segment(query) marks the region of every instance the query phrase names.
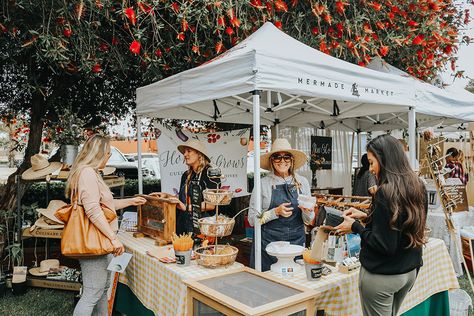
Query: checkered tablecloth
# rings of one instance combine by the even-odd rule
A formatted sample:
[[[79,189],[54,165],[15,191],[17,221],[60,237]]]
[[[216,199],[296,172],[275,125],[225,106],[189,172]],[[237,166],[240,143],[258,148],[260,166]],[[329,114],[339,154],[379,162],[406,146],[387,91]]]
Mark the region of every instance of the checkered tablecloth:
[[[449,254],[443,241],[439,239],[431,238],[423,251],[423,260],[424,264],[420,271],[415,284],[403,302],[400,313],[405,312],[437,293],[459,287]],[[362,315],[358,286],[359,272],[355,272],[347,274],[343,274],[336,271],[327,276],[323,276],[320,280],[314,281],[307,281],[304,270],[297,273],[291,278],[287,278],[286,280],[318,291],[320,293],[317,298],[316,303],[317,309],[321,310],[325,310],[326,315]],[[266,272],[276,278],[280,278],[280,274],[272,272]]]
[[[231,269],[237,269],[243,265],[235,262],[232,266],[225,268],[213,269],[209,269],[198,266],[196,262],[192,261],[190,266],[184,267],[173,264],[164,264],[146,254],[146,251],[155,250],[159,247],[154,245],[154,240],[145,237],[141,238],[134,238],[132,233],[124,232],[120,232],[118,236],[126,248],[126,252],[134,254],[124,274],[120,275],[119,282],[126,284],[133,292],[145,307],[151,310],[157,315],[163,316],[168,315],[173,316],[186,315],[186,286],[183,282],[184,279],[204,276]]]
[[[209,275],[227,269],[236,269],[242,266],[236,262],[232,267],[217,269],[207,269],[197,265],[194,261],[187,267],[181,267],[174,264],[164,264],[146,254],[148,250],[157,249],[152,239],[146,238],[134,238],[131,233],[120,232],[119,237],[127,251],[134,254],[125,274],[121,275],[119,281],[127,285],[134,293],[144,306],[151,310],[157,315],[186,315],[186,287],[182,281],[187,278]],[[304,269],[290,278],[286,278],[287,281],[306,287],[317,290],[319,294],[316,301],[317,308],[325,310],[326,315],[362,315],[358,285],[359,272],[344,274],[335,271],[317,281],[307,281]],[[443,241],[431,238],[423,251],[423,265],[413,288],[405,299],[401,308],[402,313],[414,307],[436,293],[459,287],[449,254]],[[268,271],[267,273],[276,278],[281,278],[280,274]]]

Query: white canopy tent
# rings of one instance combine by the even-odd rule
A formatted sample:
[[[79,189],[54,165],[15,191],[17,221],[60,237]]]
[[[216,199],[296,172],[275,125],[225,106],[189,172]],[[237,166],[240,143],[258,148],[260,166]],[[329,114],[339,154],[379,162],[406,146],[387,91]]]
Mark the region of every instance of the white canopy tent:
[[[384,130],[389,129],[390,124],[380,124],[395,120],[409,125],[410,135],[415,141],[415,89],[410,79],[398,75],[383,73],[348,63],[320,52],[296,40],[279,30],[270,23],[266,23],[260,29],[236,46],[205,64],[178,74],[141,88],[137,89],[137,128],[139,132],[141,117],[175,118],[224,122],[234,122],[254,124],[254,139],[259,139],[260,124],[288,126],[304,126],[334,128],[360,131],[364,128],[382,125]],[[260,205],[260,152],[255,150],[254,161],[254,186],[257,199],[256,205]],[[256,243],[256,268],[260,268],[260,221],[256,221],[255,233]],[[409,112],[408,120],[401,119],[399,113]],[[138,146],[139,166],[141,166],[141,148]],[[139,171],[139,189],[141,194],[142,182]],[[385,122],[381,122],[380,115],[386,115]],[[141,136],[138,132],[139,142]]]

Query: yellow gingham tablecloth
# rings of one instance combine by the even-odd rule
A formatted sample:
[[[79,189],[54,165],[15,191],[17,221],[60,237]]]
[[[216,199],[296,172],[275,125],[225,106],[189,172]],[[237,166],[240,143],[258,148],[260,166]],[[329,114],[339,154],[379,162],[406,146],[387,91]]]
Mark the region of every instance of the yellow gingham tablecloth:
[[[434,294],[459,287],[458,283],[449,254],[443,241],[439,239],[431,238],[423,250],[423,266],[420,271],[414,286],[405,299],[401,307],[400,313],[405,312],[419,304]],[[325,315],[331,316],[352,315],[362,315],[358,285],[359,273],[358,271],[347,274],[344,274],[334,271],[328,276],[322,276],[320,280],[314,281],[307,281],[304,269],[290,278],[286,278],[287,281],[316,290],[320,293],[317,298],[316,303],[317,309],[321,310],[325,310]],[[281,274],[268,271],[267,273],[277,278],[281,278]]]
[[[120,275],[119,282],[127,285],[146,308],[150,309],[157,315],[169,315],[171,316],[186,315],[186,287],[183,281],[184,279],[204,276],[231,269],[237,269],[243,265],[236,263],[229,267],[216,269],[209,269],[198,266],[195,260],[191,261],[191,265],[186,267],[179,266],[175,264],[165,264],[147,255],[145,252],[159,247],[154,245],[154,240],[146,237],[140,238],[134,238],[131,232],[119,232],[118,237],[124,245],[127,252],[132,253],[133,256],[125,272]]]

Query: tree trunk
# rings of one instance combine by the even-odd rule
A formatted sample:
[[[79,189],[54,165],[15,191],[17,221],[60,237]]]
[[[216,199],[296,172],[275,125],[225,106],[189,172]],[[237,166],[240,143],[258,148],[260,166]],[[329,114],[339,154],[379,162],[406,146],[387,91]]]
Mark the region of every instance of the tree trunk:
[[[47,106],[44,98],[39,91],[38,91],[33,94],[31,101],[31,106],[30,129],[27,147],[26,148],[23,161],[14,173],[10,175],[4,188],[2,196],[0,198],[0,210],[13,210],[16,206],[17,199],[22,197],[27,188],[27,182],[21,182],[20,185],[19,192],[17,192],[17,187],[15,179],[16,175],[20,175],[31,166],[30,161],[31,156],[39,152],[42,138],[43,125],[44,117]]]

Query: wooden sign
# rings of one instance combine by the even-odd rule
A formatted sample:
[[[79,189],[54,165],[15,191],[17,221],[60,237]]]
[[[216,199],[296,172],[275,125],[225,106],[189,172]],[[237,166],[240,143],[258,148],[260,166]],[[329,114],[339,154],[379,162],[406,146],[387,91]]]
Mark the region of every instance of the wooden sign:
[[[312,170],[319,170],[321,169],[326,170],[330,170],[332,167],[332,137],[316,136],[311,136],[311,151],[310,164]]]
[[[444,185],[443,188],[450,198],[452,200],[456,203],[456,208],[452,211],[457,212],[468,211],[469,209],[467,196],[466,189],[465,185]]]

